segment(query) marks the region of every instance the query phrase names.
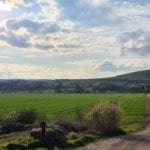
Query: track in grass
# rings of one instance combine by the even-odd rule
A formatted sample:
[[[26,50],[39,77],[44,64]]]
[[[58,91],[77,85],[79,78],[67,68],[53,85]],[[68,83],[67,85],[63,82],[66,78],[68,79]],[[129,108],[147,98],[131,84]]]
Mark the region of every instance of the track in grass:
[[[73,115],[77,108],[84,111],[84,112],[88,112],[93,105],[101,101],[116,101],[119,106],[123,109],[123,112],[122,123],[127,123],[142,122],[144,118],[144,98],[143,94],[39,94],[35,93],[37,94],[0,94],[0,116],[4,116],[8,114],[13,111],[16,111],[24,109],[33,109],[40,113],[41,114],[46,116],[49,120],[53,120],[54,119],[56,114],[59,112],[67,116],[69,116]]]

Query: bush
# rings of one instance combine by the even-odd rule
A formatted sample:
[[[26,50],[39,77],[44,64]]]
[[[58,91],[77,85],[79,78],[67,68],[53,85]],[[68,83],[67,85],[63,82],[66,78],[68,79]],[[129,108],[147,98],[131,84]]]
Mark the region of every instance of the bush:
[[[12,112],[11,114],[7,116],[5,120],[4,119],[3,124],[14,124],[18,123],[19,113],[20,112]]]
[[[26,124],[30,124],[34,123],[37,119],[38,117],[37,113],[33,110],[24,110],[19,112],[18,122],[21,123]]]
[[[25,124],[30,124],[34,123],[37,119],[38,117],[37,113],[33,110],[24,110],[17,112],[13,112],[8,116],[6,118],[4,122],[4,124],[14,124],[18,123]]]
[[[104,135],[113,134],[118,131],[119,127],[118,123],[119,123],[121,115],[121,112],[117,105],[113,103],[101,103],[96,105],[95,106],[92,110],[91,110],[87,116],[88,122],[89,120],[90,126],[91,124],[93,128],[94,127],[97,132],[99,132]]]

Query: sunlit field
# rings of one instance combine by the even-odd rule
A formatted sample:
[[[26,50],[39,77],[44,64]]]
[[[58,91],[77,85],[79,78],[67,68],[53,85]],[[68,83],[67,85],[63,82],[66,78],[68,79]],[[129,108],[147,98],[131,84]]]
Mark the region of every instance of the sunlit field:
[[[1,116],[5,116],[14,111],[16,111],[26,109],[33,109],[38,112],[41,116],[46,116],[47,120],[51,121],[55,119],[57,115],[61,114],[63,116],[72,119],[77,110],[79,110],[85,113],[86,114],[91,107],[95,104],[102,101],[108,101],[113,102],[115,101],[121,108],[123,112],[122,115],[122,119],[121,123],[124,124],[140,122],[142,122],[144,117],[144,95],[142,94],[0,94],[0,114]]]

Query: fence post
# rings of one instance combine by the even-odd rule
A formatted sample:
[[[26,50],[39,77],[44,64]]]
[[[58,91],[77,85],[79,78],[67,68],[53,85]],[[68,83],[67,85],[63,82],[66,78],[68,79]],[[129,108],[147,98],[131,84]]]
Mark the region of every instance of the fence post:
[[[46,130],[46,122],[40,122],[41,131],[42,133],[41,132],[42,138],[42,140],[41,138],[42,142],[45,142],[45,138]]]

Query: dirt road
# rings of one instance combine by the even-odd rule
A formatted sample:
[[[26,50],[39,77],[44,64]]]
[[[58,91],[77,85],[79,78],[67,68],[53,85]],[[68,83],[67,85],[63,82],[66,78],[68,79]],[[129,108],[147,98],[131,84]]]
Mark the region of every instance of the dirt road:
[[[150,126],[149,126],[144,130],[139,132],[131,135],[123,136],[116,137],[103,140],[98,141],[94,143],[90,144],[80,150],[150,150]]]

